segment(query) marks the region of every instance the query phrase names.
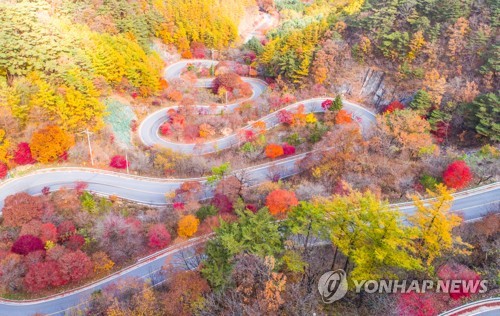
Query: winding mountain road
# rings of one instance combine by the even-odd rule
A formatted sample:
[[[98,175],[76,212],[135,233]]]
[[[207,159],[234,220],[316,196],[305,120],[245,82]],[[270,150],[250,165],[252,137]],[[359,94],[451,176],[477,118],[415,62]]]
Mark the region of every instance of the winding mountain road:
[[[157,146],[173,150],[184,154],[201,155],[212,153],[238,145],[240,141],[238,133],[236,133],[200,144],[192,143],[182,143],[169,141],[159,135],[159,130],[161,125],[169,120],[167,113],[170,110],[177,110],[179,106],[172,106],[157,111],[146,117],[140,125],[138,131],[139,136],[143,143],[149,146]],[[198,111],[199,115],[217,114],[222,112],[226,113],[230,113],[243,102],[257,99],[261,94],[265,92],[267,85],[264,81],[253,78],[243,78],[243,80],[251,85],[253,93],[248,99],[238,101],[238,102],[214,107],[205,105],[198,105],[194,106]],[[180,77],[184,69],[190,64],[209,68],[216,65],[218,61],[206,60],[184,60],[167,67],[164,73],[164,77],[168,80],[172,80]],[[375,114],[359,105],[348,101],[344,101],[344,107],[347,111],[351,112],[362,126],[364,130],[368,130],[370,126],[375,120]],[[314,98],[294,103],[284,108],[286,110],[293,111],[303,104],[305,113],[318,112],[325,112],[320,103],[330,98]],[[278,117],[279,110],[262,117],[258,121],[266,123],[266,129],[271,129],[280,124]],[[213,79],[207,78],[197,80],[196,85],[200,87],[210,87],[211,83]],[[251,125],[243,126],[241,130],[253,130]]]
[[[88,184],[88,190],[103,195],[114,195],[129,200],[150,205],[166,205],[165,193],[173,191],[187,180],[206,182],[206,178],[172,179],[148,178],[103,170],[87,168],[47,168],[29,174],[0,182],[0,210],[3,206],[5,198],[20,191],[38,195],[45,186],[54,191],[61,187],[72,187],[77,182],[81,181]],[[173,260],[180,255],[181,251],[190,251],[203,240],[195,239],[185,244],[164,250],[147,259],[141,260],[135,265],[105,279],[68,293],[41,300],[20,302],[0,300],[0,315],[30,315],[38,312],[50,315],[62,314],[68,309],[87,299],[91,293],[119,279],[132,276],[146,278],[161,267],[166,260]],[[206,154],[239,144],[238,134],[234,134],[211,141],[203,145],[175,143],[165,140],[158,135],[159,126],[168,119],[167,108],[153,113],[143,120],[138,131],[141,139],[146,145],[154,145],[189,154]],[[461,212],[466,220],[480,219],[487,211],[497,210],[500,199],[500,181],[483,187],[455,194],[452,210]],[[235,171],[235,173],[244,173],[249,185],[257,184],[271,178],[277,174],[282,178],[297,174],[300,170],[297,163],[307,158],[308,152],[286,158]],[[344,100],[344,107],[353,114],[364,130],[368,130],[375,119],[375,114],[356,104]],[[165,77],[169,80],[179,77],[188,63],[198,63],[208,67],[217,63],[217,61],[195,60],[177,62],[165,69]],[[303,104],[306,112],[322,112],[321,103],[328,98],[316,98],[295,103],[286,107],[290,111]],[[266,85],[263,81],[252,78],[243,78],[254,88],[251,100],[260,96],[266,90]],[[272,128],[279,124],[276,111],[259,120],[265,122],[268,129]],[[406,213],[412,213],[415,209],[410,203],[393,205]],[[240,103],[235,103],[210,109],[214,111],[231,111]],[[209,87],[212,79],[202,79],[197,82],[198,86]],[[211,190],[205,189],[205,197],[211,197]],[[205,111],[209,107],[200,105],[199,109]],[[250,129],[250,125],[243,128]]]

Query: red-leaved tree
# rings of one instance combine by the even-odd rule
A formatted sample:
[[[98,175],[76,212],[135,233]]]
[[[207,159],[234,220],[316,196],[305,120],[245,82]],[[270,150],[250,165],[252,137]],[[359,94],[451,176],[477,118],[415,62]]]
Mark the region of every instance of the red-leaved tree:
[[[423,293],[410,292],[408,293],[398,294],[397,299],[397,309],[398,315],[405,316],[422,316],[437,315],[437,311],[435,307],[436,300],[433,298],[436,294],[431,292]]]
[[[185,203],[181,202],[174,202],[173,205],[174,210],[179,211],[184,211],[185,207]]]
[[[294,120],[292,112],[285,110],[280,110],[282,111],[278,112],[277,116],[280,123],[288,125],[292,125]]]
[[[256,136],[255,132],[252,130],[242,130],[239,134],[240,139],[245,142],[247,142],[255,140]]]
[[[75,190],[77,194],[77,195],[81,195],[88,187],[88,183],[87,183],[83,181],[79,181],[75,182]]]
[[[85,244],[85,240],[84,237],[78,234],[72,234],[65,243],[64,245],[69,249],[74,251],[79,249]]]
[[[202,59],[206,58],[206,54],[207,50],[206,46],[203,43],[199,42],[192,42],[191,45],[191,50],[192,56],[193,58]]]
[[[121,169],[126,169],[128,163],[125,157],[120,155],[117,155],[113,156],[110,162],[110,166],[114,168]]]
[[[21,142],[23,143],[19,143],[14,153],[14,162],[19,165],[23,165],[32,164],[36,162],[36,161],[32,156],[31,150],[29,144],[25,142]]]
[[[52,223],[48,222],[50,223],[46,223],[42,224],[40,231],[40,238],[44,243],[47,241],[57,241],[57,230],[56,226]]]
[[[385,108],[384,113],[391,113],[397,110],[401,110],[404,109],[404,105],[400,102],[396,100],[392,102]]]
[[[333,102],[334,101],[329,99],[327,100],[326,100],[321,103],[321,107],[326,111],[327,110],[332,106]]]
[[[447,137],[449,133],[450,127],[451,127],[449,122],[448,122],[441,121],[436,123],[436,125],[431,132],[434,135],[437,142],[440,143],[444,142]]]
[[[296,150],[297,149],[293,146],[286,143],[285,142],[282,146],[283,151],[284,155],[291,155],[295,154]]]
[[[160,127],[160,131],[161,135],[166,136],[170,135],[172,132],[171,126],[169,122],[164,122]]]
[[[153,249],[160,249],[165,247],[169,245],[171,241],[171,235],[163,224],[155,224],[150,227],[148,234],[148,246]]]
[[[442,280],[460,280],[463,282],[471,282],[471,286],[464,287],[463,283],[459,285],[458,290],[451,289],[449,294],[452,299],[457,300],[463,297],[470,297],[470,294],[478,293],[479,289],[479,283],[481,279],[479,275],[474,271],[468,268],[467,266],[453,262],[445,264],[439,268],[437,273],[438,277]]]
[[[63,277],[58,264],[54,261],[47,261],[45,262],[40,262],[35,264],[30,267],[28,272],[26,275],[24,280],[27,290],[32,293],[41,291],[50,286],[60,286],[66,284],[67,282]]]
[[[67,220],[69,221],[63,221],[57,228],[57,236],[59,240],[59,241],[64,242],[68,240],[76,231],[76,229],[72,221]]]
[[[40,250],[45,250],[44,245],[44,244],[41,239],[32,235],[23,235],[16,240],[12,246],[11,251],[14,253],[22,255],[27,255],[28,253]]]
[[[226,73],[218,75],[213,81],[212,83],[212,87],[213,93],[217,94],[218,93],[220,88],[224,88],[226,91],[233,92],[233,90],[240,87],[244,82],[238,74],[229,72],[231,73]]]
[[[6,226],[20,226],[34,219],[38,219],[42,216],[43,212],[43,206],[41,201],[39,197],[29,195],[28,193],[23,192],[10,195],[5,199],[5,203],[3,208],[2,213],[4,220],[3,224]]]
[[[22,225],[21,230],[19,234],[19,236],[26,235],[40,236],[42,222],[39,220],[34,219],[34,220]]]
[[[217,208],[220,214],[228,213],[232,213],[233,211],[233,204],[230,200],[227,195],[219,193],[216,193],[213,198],[211,202],[211,204]]]
[[[68,282],[75,282],[84,278],[88,277],[92,270],[93,266],[92,262],[88,256],[83,252],[77,249],[77,251],[71,252],[65,254],[57,261],[60,268],[60,271],[64,280]]]
[[[21,192],[13,195],[8,196],[5,200],[4,207],[2,211],[4,220],[3,224],[6,226],[20,226],[24,224],[29,222],[34,219],[38,219],[42,216],[43,212],[43,205],[39,197],[32,196],[25,192]]]
[[[470,169],[465,162],[461,160],[458,160],[451,163],[446,169],[443,173],[443,180],[446,185],[451,188],[458,189],[464,188],[469,184],[473,177]]]
[[[8,172],[8,168],[6,164],[1,162],[0,163],[0,179],[1,179],[5,178]]]
[[[246,204],[245,208],[250,211],[254,213],[257,213],[258,209],[256,205],[254,204]]]

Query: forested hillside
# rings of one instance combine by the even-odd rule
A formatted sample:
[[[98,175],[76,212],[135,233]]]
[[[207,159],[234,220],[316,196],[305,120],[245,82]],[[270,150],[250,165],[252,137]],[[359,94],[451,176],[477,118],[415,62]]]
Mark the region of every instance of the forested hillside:
[[[160,73],[163,63],[148,47],[148,41],[153,32],[154,25],[141,27],[133,21],[118,20],[114,23],[105,17],[106,25],[99,26],[73,23],[80,18],[80,11],[67,6],[51,5],[45,1],[31,2],[26,1],[13,4],[1,4],[0,11],[2,57],[0,62],[2,107],[3,122],[10,131],[20,130],[27,124],[50,121],[69,131],[84,127],[97,130],[103,127],[104,107],[99,98],[110,93],[112,89],[123,89],[146,96],[156,93],[160,86]],[[104,6],[101,10],[109,12],[116,12],[115,8]],[[128,13],[130,20],[134,11]]]
[[[237,41],[238,32],[237,27],[247,7],[252,5],[252,1],[230,1],[223,4],[216,1],[65,1],[37,1],[5,1],[0,4],[0,127],[2,134],[0,161],[4,177],[6,165],[13,167],[20,162],[13,161],[18,145],[27,144],[28,155],[33,132],[47,124],[58,125],[64,138],[80,138],[78,133],[86,129],[97,133],[96,138],[109,142],[108,133],[102,133],[107,117],[117,115],[106,103],[106,99],[117,94],[134,99],[139,97],[145,102],[151,102],[168,85],[160,76],[165,63],[153,48],[153,42],[158,40],[166,44],[174,44],[182,53],[191,55],[190,49],[192,45],[222,49]],[[117,111],[128,111],[122,104]],[[68,158],[55,156],[50,161]],[[70,146],[58,151],[66,153]]]
[[[344,93],[348,97],[372,102],[381,112],[392,101],[400,101],[426,116],[439,139],[448,139],[449,135],[461,136],[455,139],[469,144],[474,133],[498,142],[499,126],[498,74],[499,70],[498,17],[500,10],[497,1],[383,1],[349,2],[345,7],[336,2],[318,1],[307,4],[297,0],[275,1],[275,8],[280,12],[281,22],[279,27],[269,32],[264,46],[255,40],[248,43],[247,48],[255,52],[267,75],[282,78],[295,85]]]

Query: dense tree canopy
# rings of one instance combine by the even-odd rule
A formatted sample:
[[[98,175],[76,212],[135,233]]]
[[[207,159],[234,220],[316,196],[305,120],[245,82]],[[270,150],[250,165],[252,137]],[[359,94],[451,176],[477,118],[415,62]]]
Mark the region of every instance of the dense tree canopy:
[[[266,70],[269,75],[281,75],[295,83],[299,83],[309,75],[309,69],[313,56],[314,50],[322,33],[328,25],[323,21],[317,23],[313,23],[302,29],[293,30],[282,36],[277,36],[270,41],[264,48],[261,58],[261,62],[266,66]]]
[[[181,51],[188,51],[192,42],[200,42],[211,48],[219,49],[227,46],[237,38],[238,33],[237,29],[239,20],[245,13],[245,8],[253,3],[247,0],[234,0],[222,2],[210,0],[198,0],[194,1],[180,0],[173,1],[156,1],[154,5],[159,12],[165,17],[165,21],[160,32],[160,35],[164,41],[174,43],[178,46]]]
[[[0,75],[15,76],[26,75],[34,70],[46,73],[51,73],[56,72],[59,66],[58,60],[67,46],[67,42],[63,42],[59,32],[54,32],[55,25],[51,25],[44,22],[36,12],[47,13],[49,6],[46,2],[35,3],[26,1],[23,1],[15,5],[4,3],[0,5],[0,45],[1,49],[0,68]]]

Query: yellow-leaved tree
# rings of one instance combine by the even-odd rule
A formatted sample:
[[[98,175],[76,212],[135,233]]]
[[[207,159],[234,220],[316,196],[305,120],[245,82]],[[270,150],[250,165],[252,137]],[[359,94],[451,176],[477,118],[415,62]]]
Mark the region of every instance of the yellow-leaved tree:
[[[85,126],[93,129],[98,130],[104,126],[103,119],[105,112],[105,107],[98,99],[100,94],[95,87],[92,81],[88,78],[77,68],[73,68],[64,73],[66,83],[56,88],[36,73],[30,74],[30,79],[36,92],[31,95],[30,102],[30,107],[39,107],[45,110],[48,114],[50,120],[66,130],[76,130]]]
[[[197,232],[200,220],[193,215],[188,215],[181,218],[178,223],[178,235],[181,237],[190,237],[194,235]]]
[[[9,152],[10,144],[9,140],[6,138],[6,134],[5,130],[0,128],[0,163],[7,163],[11,157],[10,156]]]
[[[260,62],[265,66],[267,74],[275,76],[281,75],[297,84],[302,83],[305,78],[309,75],[310,67],[316,47],[322,35],[328,29],[328,23],[324,19],[310,24],[303,28],[293,30],[284,34],[279,33],[273,34],[270,41],[266,45],[262,53],[259,58]]]
[[[184,52],[188,51],[192,42],[200,42],[210,48],[221,49],[227,47],[238,38],[238,27],[240,20],[245,14],[245,10],[249,7],[254,6],[255,2],[248,0],[229,0],[225,1],[209,0],[172,0],[168,1],[153,1],[153,5],[157,12],[161,13],[166,21],[162,26],[159,35],[166,43],[174,43],[180,51]]]
[[[427,190],[433,199],[426,201],[414,196],[415,213],[408,218],[409,222],[417,231],[418,237],[415,242],[415,247],[418,254],[431,273],[433,269],[432,263],[446,252],[450,252],[458,254],[465,254],[470,245],[463,242],[459,236],[453,235],[452,230],[462,222],[462,218],[450,211],[452,204],[453,198],[450,191],[444,185],[440,184],[436,186],[435,192]]]
[[[355,14],[355,13],[359,12],[364,3],[364,0],[349,0],[343,8],[342,8],[345,13],[349,15]]]
[[[95,74],[103,78],[112,86],[116,86],[125,82],[138,89],[142,96],[149,96],[157,92],[160,87],[160,71],[163,67],[163,63],[158,55],[154,52],[148,55],[135,40],[119,35],[114,36],[107,34],[92,33],[90,37],[91,39],[91,46],[87,49]]]
[[[415,228],[405,225],[402,221],[402,215],[399,211],[391,209],[386,201],[381,201],[370,191],[363,193],[356,191],[352,191],[347,195],[326,199],[322,198],[314,201],[314,207],[322,208],[326,218],[331,241],[336,248],[335,252],[340,251],[347,259],[344,264],[344,270],[349,269],[349,263],[355,263],[350,276],[354,279],[360,280],[386,278],[397,278],[396,272],[401,269],[410,270],[421,270],[421,262],[415,254],[415,250],[411,238],[417,234]],[[334,261],[337,257],[336,253]]]
[[[102,274],[106,273],[112,269],[115,264],[109,257],[105,252],[101,251],[97,252],[92,255],[92,260],[94,264],[94,268],[93,269],[95,274]]]
[[[438,70],[433,68],[426,72],[423,84],[431,99],[431,102],[438,107],[441,103],[443,95],[446,90],[446,78],[444,74],[440,74]]]

